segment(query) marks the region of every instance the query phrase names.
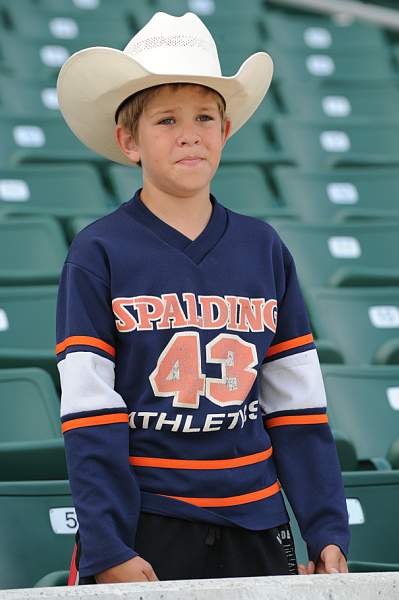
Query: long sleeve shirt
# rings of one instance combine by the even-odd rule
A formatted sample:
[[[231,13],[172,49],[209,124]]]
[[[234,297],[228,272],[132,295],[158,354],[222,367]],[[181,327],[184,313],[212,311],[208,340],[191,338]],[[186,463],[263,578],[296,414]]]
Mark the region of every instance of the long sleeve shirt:
[[[61,385],[61,416],[71,490],[79,522],[81,544],[80,575],[93,575],[135,556],[135,532],[140,511],[256,530],[274,527],[289,520],[280,488],[284,488],[308,547],[309,558],[316,560],[325,544],[337,544],[347,555],[349,539],[348,516],[339,463],[326,412],[326,397],[318,357],[292,255],[271,225],[225,208],[211,193],[212,214],[203,232],[193,241],[152,213],[140,199],[140,188],[128,202],[83,229],[73,240],[62,270],[57,301],[57,361]]]

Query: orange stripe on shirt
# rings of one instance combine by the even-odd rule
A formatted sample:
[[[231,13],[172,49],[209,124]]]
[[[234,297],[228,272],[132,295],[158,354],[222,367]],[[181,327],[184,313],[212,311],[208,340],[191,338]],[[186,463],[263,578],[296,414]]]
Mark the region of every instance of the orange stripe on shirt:
[[[311,343],[314,339],[312,333],[310,333],[305,335],[294,338],[271,346],[267,351],[265,357],[267,358],[281,352],[307,344]]]
[[[291,425],[296,425],[317,424],[328,423],[328,414],[318,414],[316,415],[308,415],[288,416],[276,417],[266,421],[266,427],[269,428],[278,426]]]
[[[201,498],[183,497],[166,495],[162,494],[163,496],[195,505],[201,507],[218,507],[233,506],[247,503],[264,499],[273,495],[274,495],[280,491],[280,486],[277,480],[273,485],[269,486],[258,491],[235,496],[218,498]]]
[[[107,343],[100,339],[94,337],[88,336],[70,336],[63,341],[56,345],[56,354],[60,353],[68,347],[74,345],[87,345],[95,347],[103,350],[110,354],[111,356],[115,357],[116,353],[115,348],[111,345]]]
[[[73,429],[92,426],[96,426],[109,424],[120,423],[129,423],[129,416],[125,413],[116,413],[114,414],[110,414],[88,417],[84,417],[71,420],[63,423],[61,428],[63,433]]]
[[[133,466],[166,468],[183,469],[216,469],[233,468],[257,463],[268,459],[272,454],[272,447],[264,451],[232,459],[212,460],[192,460],[178,459],[158,458],[134,456],[129,457],[129,461]]]

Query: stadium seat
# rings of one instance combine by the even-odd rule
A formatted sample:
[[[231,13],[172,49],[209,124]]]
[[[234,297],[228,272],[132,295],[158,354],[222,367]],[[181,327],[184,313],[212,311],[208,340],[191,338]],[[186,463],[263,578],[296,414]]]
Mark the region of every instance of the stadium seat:
[[[278,205],[267,183],[261,168],[254,165],[226,165],[220,167],[214,177],[211,184],[211,191],[220,203],[229,208],[238,212],[251,216],[262,218],[268,209],[277,209]]]
[[[142,169],[133,167],[120,165],[114,163],[110,163],[106,170],[106,174],[115,200],[119,205],[129,200],[134,194],[137,189],[143,185],[142,174]]]
[[[399,205],[397,201],[399,194],[399,168],[384,169],[380,168],[305,171],[289,167],[278,166],[273,169],[274,178],[277,185],[279,198],[283,204],[299,213],[302,221],[310,223],[315,222],[322,222],[329,223],[349,220],[380,219],[399,219]]]
[[[313,51],[322,50],[347,50],[351,52],[372,48],[377,49],[385,48],[387,41],[384,36],[383,30],[376,26],[359,21],[342,21],[322,15],[302,14],[291,15],[286,12],[282,13],[274,11],[264,11],[261,18],[268,37],[284,47],[299,49],[309,49]]]
[[[104,158],[90,150],[76,138],[70,129],[62,119],[46,118],[20,118],[2,115],[0,119],[0,134],[2,142],[0,149],[0,168],[15,166],[27,162],[78,161],[106,162]]]
[[[320,80],[327,79],[349,81],[381,80],[392,79],[395,75],[394,69],[391,65],[388,49],[367,48],[357,52],[349,52],[345,49],[341,50],[306,49],[286,48],[273,42],[264,44],[264,49],[270,53],[275,63],[275,82],[281,80],[299,81]]]
[[[116,207],[116,203],[112,203],[105,190],[97,170],[90,165],[71,164],[43,165],[38,164],[32,165],[25,164],[11,169],[0,169],[0,216],[4,214],[30,214],[51,215],[57,217],[69,217],[94,213],[105,213]]]
[[[360,461],[367,461],[376,457],[387,457],[389,449],[399,436],[399,368],[395,366],[388,366],[352,367],[340,365],[322,365],[323,378],[327,394],[329,419],[331,427],[347,434],[355,445],[357,456]]]
[[[348,511],[351,536],[348,559],[360,568],[360,563],[376,563],[376,570],[383,570],[386,563],[386,570],[399,570],[399,551],[397,543],[397,538],[399,534],[399,523],[397,517],[397,507],[399,503],[399,471],[358,471],[356,472],[344,472],[343,477]],[[293,515],[292,509],[288,506],[295,543],[298,562],[307,563],[307,557],[306,546],[301,537],[298,525]]]
[[[278,86],[287,112],[291,115],[303,119],[325,119],[337,123],[356,118],[380,118],[398,120],[399,90],[391,81],[383,82],[354,82],[345,83],[334,81],[326,81],[322,84],[318,82],[295,82],[290,81],[280,81]]]
[[[263,6],[262,0],[249,0],[243,4],[241,0],[155,0],[156,9],[168,12],[170,14],[175,14],[179,15],[189,11],[196,13],[202,19],[212,17],[227,16],[231,17],[233,15],[239,17],[250,14],[258,17],[262,14]]]
[[[63,232],[56,220],[48,216],[39,216],[23,217],[19,217],[0,220],[0,284],[7,285],[54,283],[58,281],[60,272],[68,250]]]
[[[0,368],[9,368],[37,366],[45,369],[53,376],[53,381],[57,384],[59,378],[56,366],[55,348],[56,302],[58,285],[33,286],[0,287]]]
[[[21,117],[60,117],[56,87],[38,82],[33,81],[29,82],[22,81],[11,76],[0,75],[0,114],[11,115]]]
[[[132,32],[127,20],[116,13],[102,17],[82,12],[73,16],[61,12],[55,13],[51,10],[39,10],[27,0],[18,0],[18,3],[9,3],[7,10],[13,29],[18,35],[27,40],[46,40],[56,42],[66,40],[74,40],[82,46],[80,47],[100,45],[108,46],[120,42],[118,47],[123,48],[131,38]]]
[[[266,129],[260,124],[249,121],[246,125],[230,138],[227,141],[223,149],[221,160],[222,164],[227,163],[243,163],[274,164],[287,162],[287,158],[267,137]]]
[[[399,220],[395,223],[383,223],[305,224],[286,220],[270,219],[271,225],[275,228],[294,256],[300,281],[303,287],[328,286],[344,286],[399,285],[399,266],[396,253],[392,251],[399,241]]]
[[[0,72],[23,80],[50,83],[54,86],[60,69],[62,65],[70,55],[84,47],[85,45],[75,40],[27,40],[15,34],[4,32],[0,37],[0,47],[2,59]]]
[[[313,327],[317,338],[328,340],[343,356],[345,363],[353,365],[390,364],[399,364],[399,287],[363,287],[361,288],[315,288],[309,289],[303,288]]]
[[[67,586],[69,575],[69,571],[56,571],[47,574],[37,581],[34,585],[35,588],[44,587]]]
[[[399,165],[399,122],[360,120],[336,124],[326,121],[308,122],[288,117],[275,117],[274,122],[274,129],[281,147],[300,166],[304,168],[326,168],[342,166],[346,167],[364,165],[377,165],[382,166]]]
[[[37,368],[23,368],[21,369],[0,369],[0,398],[2,417],[0,424],[0,445],[6,442],[15,442],[38,441],[60,438],[60,402],[52,381],[47,372]]]
[[[76,514],[73,508],[68,481],[45,482],[41,481],[31,482],[0,482],[0,588],[6,589],[31,587],[49,572],[68,570],[74,543],[74,535],[77,525]]]

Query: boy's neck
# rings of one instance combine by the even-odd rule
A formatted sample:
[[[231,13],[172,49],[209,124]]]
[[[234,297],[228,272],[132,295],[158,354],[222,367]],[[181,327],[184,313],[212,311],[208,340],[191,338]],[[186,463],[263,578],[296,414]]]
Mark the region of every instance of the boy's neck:
[[[179,231],[184,235],[192,240],[196,239],[204,229],[209,221],[212,213],[212,204],[210,198],[210,191],[209,187],[198,192],[190,196],[185,196],[177,197],[156,188],[145,182],[144,183],[140,195],[141,200],[152,213],[172,227]]]

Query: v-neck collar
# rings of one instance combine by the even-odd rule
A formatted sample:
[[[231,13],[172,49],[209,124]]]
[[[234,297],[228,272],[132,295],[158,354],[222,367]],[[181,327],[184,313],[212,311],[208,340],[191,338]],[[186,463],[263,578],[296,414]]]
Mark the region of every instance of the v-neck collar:
[[[212,205],[212,211],[211,216],[207,224],[201,233],[193,240],[192,240],[157,216],[143,202],[140,197],[141,188],[139,188],[131,199],[122,206],[131,216],[143,225],[152,230],[157,236],[184,253],[195,263],[199,264],[208,253],[216,244],[224,233],[227,223],[227,213],[226,208],[219,204],[213,194],[209,194]]]

